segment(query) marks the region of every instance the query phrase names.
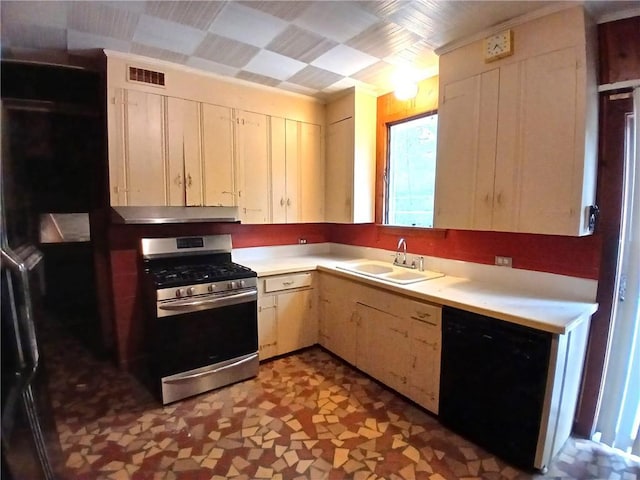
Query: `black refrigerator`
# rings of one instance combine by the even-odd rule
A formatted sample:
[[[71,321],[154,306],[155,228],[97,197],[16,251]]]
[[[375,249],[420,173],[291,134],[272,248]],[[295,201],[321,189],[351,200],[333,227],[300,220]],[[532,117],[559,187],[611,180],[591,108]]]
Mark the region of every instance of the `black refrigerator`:
[[[41,347],[41,329],[44,320],[42,306],[44,285],[43,278],[43,255],[36,247],[38,240],[38,218],[33,210],[28,188],[24,188],[25,165],[12,154],[10,132],[12,110],[3,101],[2,106],[2,157],[0,175],[0,223],[1,354],[1,417],[2,479],[23,480],[56,479],[61,478],[61,449],[57,434],[51,401],[49,393],[45,360]]]

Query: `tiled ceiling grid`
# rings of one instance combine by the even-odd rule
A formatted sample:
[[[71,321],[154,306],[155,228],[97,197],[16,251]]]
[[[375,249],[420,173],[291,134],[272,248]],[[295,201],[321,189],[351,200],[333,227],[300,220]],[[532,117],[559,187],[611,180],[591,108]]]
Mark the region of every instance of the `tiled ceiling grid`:
[[[2,52],[10,55],[12,49],[31,49],[78,50],[104,48],[160,59],[223,75],[311,95],[328,94],[358,84],[364,84],[373,91],[390,91],[391,75],[397,66],[408,63],[433,75],[438,60],[432,48],[450,39],[452,25],[462,32],[478,27],[482,10],[489,6],[475,2],[458,2],[454,5],[435,2],[375,2],[331,1],[296,2],[288,1],[179,2],[158,1],[139,2],[26,2],[2,1]],[[531,9],[531,4],[505,4],[498,22]],[[538,7],[546,2],[532,2]]]
[[[359,85],[378,95],[392,90],[393,75],[408,65],[419,71],[422,78],[437,73],[437,58],[432,49],[556,2],[544,1],[500,1],[387,0],[383,1],[22,1],[1,1],[2,58],[22,57],[25,53],[46,50],[52,52],[80,52],[93,49],[108,49],[167,61],[222,75],[322,98],[349,87]],[[633,2],[604,2],[608,4],[625,4]]]

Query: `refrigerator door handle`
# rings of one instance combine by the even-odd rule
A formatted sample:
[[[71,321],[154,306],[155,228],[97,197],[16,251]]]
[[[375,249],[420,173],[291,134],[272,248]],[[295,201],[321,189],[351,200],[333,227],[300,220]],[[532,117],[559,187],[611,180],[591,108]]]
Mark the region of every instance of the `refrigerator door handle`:
[[[36,372],[39,362],[39,350],[36,337],[33,308],[32,296],[30,291],[29,278],[29,271],[33,269],[42,259],[42,253],[38,251],[35,247],[27,247],[26,253],[29,254],[23,259],[11,249],[3,246],[1,250],[1,257],[8,269],[15,272],[24,296],[24,315],[18,313],[17,317],[20,328],[26,333],[28,341],[28,347],[31,355],[32,363],[29,367],[28,377],[31,377]],[[24,348],[20,341],[19,348]]]

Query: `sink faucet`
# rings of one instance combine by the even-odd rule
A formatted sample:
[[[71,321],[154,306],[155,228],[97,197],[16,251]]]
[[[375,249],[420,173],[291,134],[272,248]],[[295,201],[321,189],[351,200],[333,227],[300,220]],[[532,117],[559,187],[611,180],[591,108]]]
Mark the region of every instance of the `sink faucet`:
[[[407,247],[406,242],[404,238],[400,238],[397,247],[396,257],[396,261],[393,263],[401,263],[399,262],[398,261],[398,257],[400,253],[400,248],[402,247],[403,249],[402,262],[403,265],[406,265],[406,257]]]

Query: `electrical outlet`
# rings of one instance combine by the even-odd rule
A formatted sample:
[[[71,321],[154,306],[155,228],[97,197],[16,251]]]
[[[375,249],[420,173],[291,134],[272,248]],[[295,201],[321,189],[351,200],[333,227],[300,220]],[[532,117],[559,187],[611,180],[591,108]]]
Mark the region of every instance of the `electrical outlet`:
[[[299,238],[299,244],[307,244],[307,240],[304,238]]]
[[[495,265],[500,266],[508,267],[512,267],[512,257],[500,256],[495,256]]]

